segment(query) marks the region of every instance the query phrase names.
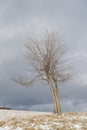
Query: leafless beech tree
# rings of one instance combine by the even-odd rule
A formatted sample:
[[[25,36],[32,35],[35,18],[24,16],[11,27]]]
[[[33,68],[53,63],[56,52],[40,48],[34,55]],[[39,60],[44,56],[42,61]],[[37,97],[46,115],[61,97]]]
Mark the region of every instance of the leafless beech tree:
[[[58,87],[59,87],[60,82],[62,83],[66,81],[70,80],[71,76],[69,70],[68,64],[67,63],[67,59],[65,57],[65,52],[66,54],[65,48],[63,42],[63,38],[61,34],[54,31],[52,32],[46,31],[45,35],[38,40],[34,39],[29,39],[29,40],[25,45],[26,49],[26,53],[25,58],[26,56],[27,60],[31,66],[32,69],[30,71],[32,70],[34,72],[33,75],[32,79],[28,78],[28,76],[20,77],[19,76],[14,79],[17,82],[24,86],[29,86],[35,82],[35,81],[39,80],[43,80],[47,82],[50,88],[50,89],[52,96],[54,107],[54,113],[58,113],[56,114],[61,115],[62,113],[60,104],[59,91]]]

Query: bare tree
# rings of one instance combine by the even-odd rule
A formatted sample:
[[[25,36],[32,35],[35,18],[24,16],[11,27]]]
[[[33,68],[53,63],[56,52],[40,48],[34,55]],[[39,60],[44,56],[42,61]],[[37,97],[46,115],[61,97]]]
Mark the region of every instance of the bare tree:
[[[27,60],[31,66],[32,69],[30,71],[32,70],[34,72],[33,76],[31,80],[27,76],[21,77],[21,76],[14,79],[17,82],[24,86],[29,86],[35,82],[35,81],[39,80],[43,80],[47,82],[50,88],[51,94],[52,92],[52,96],[54,107],[54,113],[58,113],[56,114],[61,115],[62,113],[60,103],[59,95],[59,91],[58,87],[61,81],[61,83],[62,83],[66,81],[70,80],[71,76],[69,70],[68,64],[67,63],[67,59],[65,57],[65,52],[66,54],[65,48],[63,42],[63,38],[61,34],[54,31],[52,32],[47,31],[44,36],[40,38],[40,40],[33,39],[29,39],[29,41],[25,44],[26,50],[26,54],[25,56]]]

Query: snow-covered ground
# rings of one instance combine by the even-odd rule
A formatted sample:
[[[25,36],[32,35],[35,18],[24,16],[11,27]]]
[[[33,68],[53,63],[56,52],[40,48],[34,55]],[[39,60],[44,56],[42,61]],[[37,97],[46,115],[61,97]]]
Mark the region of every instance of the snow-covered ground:
[[[0,110],[0,130],[87,130],[87,113],[63,113],[62,116],[59,116],[52,113],[39,112],[23,111],[7,110]]]

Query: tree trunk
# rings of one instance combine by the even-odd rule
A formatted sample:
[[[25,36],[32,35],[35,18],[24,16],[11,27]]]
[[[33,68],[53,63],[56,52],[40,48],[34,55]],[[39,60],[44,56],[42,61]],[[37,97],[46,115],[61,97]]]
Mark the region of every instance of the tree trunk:
[[[60,102],[59,93],[58,87],[56,82],[55,84],[55,92],[56,96],[57,108],[58,114],[61,115],[62,113]]]
[[[58,92],[56,88],[55,90],[56,86],[53,86],[53,84],[51,76],[47,76],[50,78],[48,78],[48,82],[50,86],[50,88],[52,95],[54,107],[54,113],[59,115],[63,114],[62,113],[60,105],[59,93]],[[55,82],[54,85],[56,85]]]
[[[55,96],[56,98],[55,93],[55,92],[51,81],[49,80],[48,82],[50,86],[50,88],[52,95],[54,108],[54,113],[57,113],[57,110],[56,103],[57,105],[56,100]]]

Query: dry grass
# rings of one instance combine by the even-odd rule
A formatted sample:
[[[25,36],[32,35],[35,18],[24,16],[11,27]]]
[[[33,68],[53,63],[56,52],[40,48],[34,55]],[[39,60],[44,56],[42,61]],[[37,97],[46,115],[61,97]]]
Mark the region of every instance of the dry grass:
[[[25,130],[77,130],[77,126],[78,128],[78,130],[87,130],[87,113],[63,113],[62,116],[60,116],[53,114],[50,113],[46,114],[40,114],[42,115],[38,114],[33,116],[28,117],[30,116],[23,117],[19,118],[21,117],[10,117],[5,120],[0,121],[0,127],[3,127],[8,126],[13,130],[14,130],[18,127],[24,128],[22,129]]]
[[[0,127],[2,127],[5,123],[5,121],[0,121]]]

